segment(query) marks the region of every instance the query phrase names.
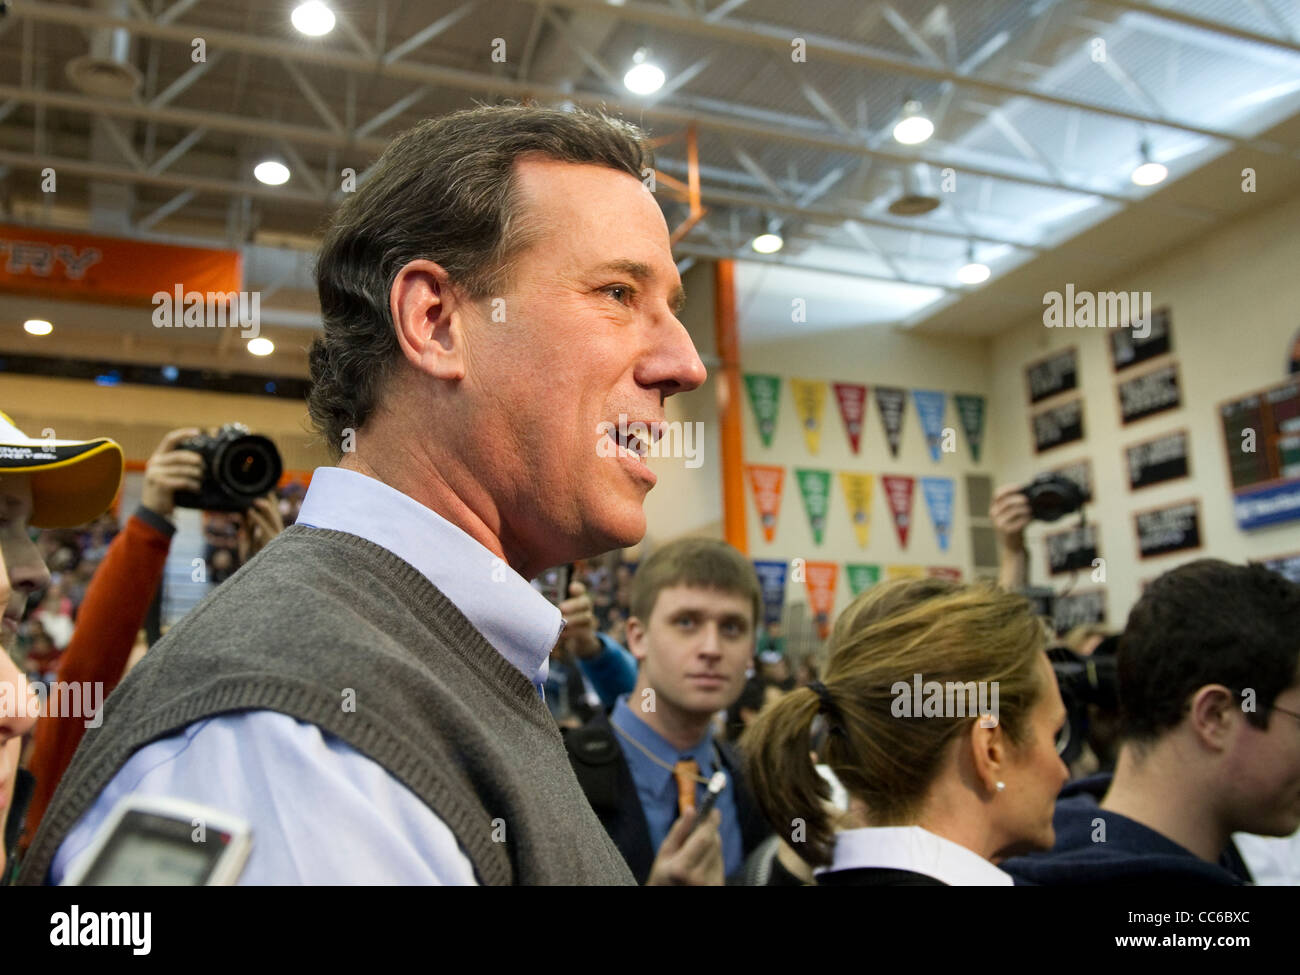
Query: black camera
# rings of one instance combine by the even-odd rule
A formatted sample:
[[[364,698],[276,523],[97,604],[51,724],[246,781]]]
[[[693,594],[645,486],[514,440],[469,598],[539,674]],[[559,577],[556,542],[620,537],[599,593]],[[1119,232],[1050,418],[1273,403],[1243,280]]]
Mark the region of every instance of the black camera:
[[[1033,520],[1051,522],[1080,509],[1087,500],[1083,491],[1077,483],[1061,475],[1048,473],[1039,475],[1021,490],[1028,500]]]
[[[1047,651],[1056,675],[1067,718],[1057,740],[1057,749],[1063,760],[1070,764],[1078,757],[1086,741],[1104,765],[1110,758],[1110,735],[1099,733],[1118,718],[1119,707],[1116,650],[1119,638],[1112,636],[1102,641],[1090,656],[1083,657],[1064,646],[1054,646]]]
[[[246,511],[256,498],[264,495],[277,485],[283,470],[280,454],[272,441],[264,436],[251,434],[246,426],[231,422],[221,427],[214,436],[204,434],[179,442],[177,449],[195,451],[203,457],[205,470],[199,491],[177,491],[173,498],[177,506],[212,511]]]

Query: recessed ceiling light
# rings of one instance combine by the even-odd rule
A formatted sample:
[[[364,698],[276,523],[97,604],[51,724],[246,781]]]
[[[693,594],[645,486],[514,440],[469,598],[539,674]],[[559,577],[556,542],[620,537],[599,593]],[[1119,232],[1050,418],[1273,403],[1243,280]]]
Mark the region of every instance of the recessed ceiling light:
[[[26,320],[23,327],[25,331],[32,335],[41,336],[51,334],[53,326],[49,321],[37,319]]]
[[[276,186],[281,185],[290,179],[290,171],[287,166],[277,160],[267,159],[257,164],[254,169],[254,175],[261,182],[267,185]]]
[[[755,252],[763,254],[769,254],[777,252],[781,250],[783,246],[783,238],[778,234],[769,232],[761,234],[755,237],[751,243],[751,247]]]
[[[266,356],[271,354],[274,350],[274,345],[272,341],[263,337],[259,337],[248,340],[247,348],[250,353],[256,356]]]
[[[987,265],[972,261],[961,267],[956,274],[960,283],[972,285],[982,283],[990,277],[990,270]]]
[[[334,13],[320,0],[308,0],[294,9],[291,15],[291,20],[295,28],[302,33],[309,36],[321,36],[327,34],[334,28],[336,20]]]
[[[909,100],[903,107],[903,117],[894,125],[893,136],[898,143],[909,145],[913,145],[922,143],[929,139],[934,131],[934,123],[922,113],[921,104],[914,100]]]
[[[1149,186],[1157,184],[1165,180],[1168,175],[1168,168],[1161,163],[1149,161],[1141,164],[1134,169],[1131,175],[1131,179],[1134,184],[1141,186]]]
[[[650,54],[645,48],[641,48],[633,56],[633,65],[624,76],[624,83],[628,90],[636,94],[647,95],[659,90],[665,82],[665,75],[662,69],[648,60]]]

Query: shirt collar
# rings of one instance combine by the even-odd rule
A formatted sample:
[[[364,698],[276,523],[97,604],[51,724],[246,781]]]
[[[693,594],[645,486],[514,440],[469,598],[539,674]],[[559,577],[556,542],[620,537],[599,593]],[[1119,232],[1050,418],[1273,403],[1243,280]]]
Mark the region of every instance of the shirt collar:
[[[831,867],[818,869],[813,873],[863,868],[887,868],[913,871],[942,881],[951,886],[1009,886],[1013,884],[1011,876],[971,850],[918,826],[852,828],[837,834]]]
[[[617,700],[610,716],[610,723],[670,767],[683,758],[693,758],[699,767],[701,775],[708,777],[714,770],[711,727],[707,729],[698,743],[690,749],[679,751],[656,731],[628,705],[629,695],[622,695]],[[647,761],[642,766],[651,766],[646,771],[656,789],[665,787],[673,777],[671,770]],[[644,753],[624,740],[620,742],[628,756],[636,755],[636,759],[645,759]]]
[[[376,479],[350,470],[334,467],[316,468],[300,509],[297,524],[353,534],[382,547],[416,568],[452,603],[502,656],[533,682],[545,681],[549,656],[558,639],[563,622],[560,611],[499,557],[452,523],[409,496]]]

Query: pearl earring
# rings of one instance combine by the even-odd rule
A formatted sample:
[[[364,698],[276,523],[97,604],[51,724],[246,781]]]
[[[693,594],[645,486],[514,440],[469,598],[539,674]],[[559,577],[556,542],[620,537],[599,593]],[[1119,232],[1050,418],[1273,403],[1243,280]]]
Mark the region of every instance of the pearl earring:
[[[996,788],[998,792],[1004,791],[1006,787],[1005,782],[1001,781],[996,781]]]

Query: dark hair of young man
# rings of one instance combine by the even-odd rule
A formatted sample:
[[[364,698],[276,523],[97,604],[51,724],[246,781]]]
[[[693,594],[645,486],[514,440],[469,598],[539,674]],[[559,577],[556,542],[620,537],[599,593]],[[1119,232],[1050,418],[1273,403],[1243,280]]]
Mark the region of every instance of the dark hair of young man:
[[[1189,697],[1200,687],[1220,683],[1235,692],[1249,722],[1259,729],[1267,728],[1276,696],[1297,681],[1300,658],[1300,586],[1259,564],[1240,566],[1203,558],[1167,572],[1152,582],[1132,610],[1119,644],[1118,669],[1122,738],[1139,745],[1153,741],[1182,722]]]
[[[654,551],[639,567],[633,578],[630,593],[630,614],[644,621],[649,621],[659,594],[663,589],[682,585],[690,587],[709,588],[740,595],[751,602],[754,616],[751,622],[756,625],[762,615],[762,600],[760,584],[752,564],[734,547],[720,540],[705,538],[683,538],[670,543]]]

